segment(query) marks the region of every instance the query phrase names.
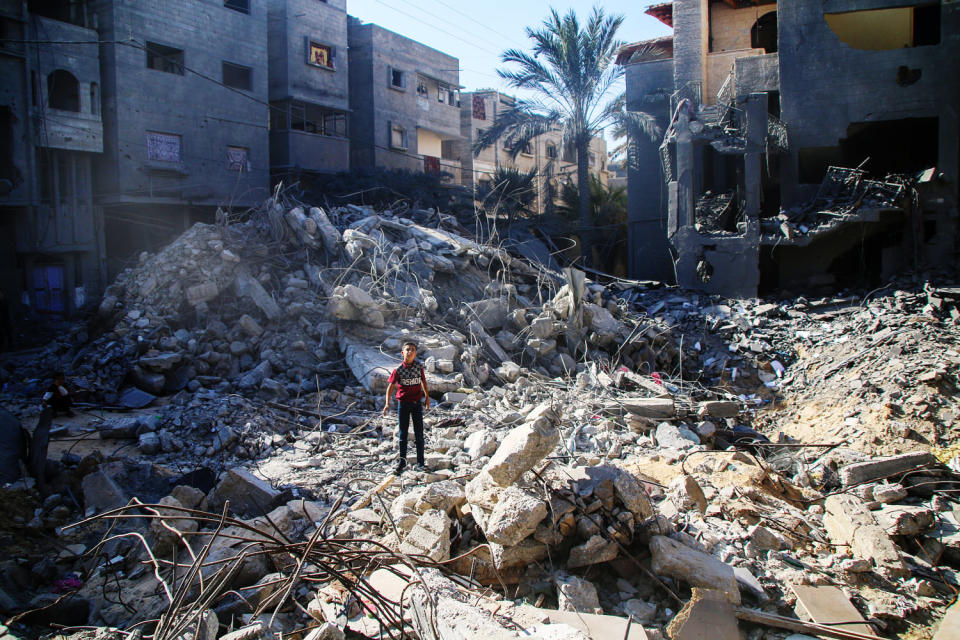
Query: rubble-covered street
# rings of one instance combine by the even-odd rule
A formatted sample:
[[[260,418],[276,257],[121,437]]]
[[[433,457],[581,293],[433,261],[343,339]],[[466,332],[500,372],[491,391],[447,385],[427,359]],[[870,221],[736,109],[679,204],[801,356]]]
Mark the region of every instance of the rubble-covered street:
[[[65,371],[77,415],[52,418],[46,470],[2,487],[0,639],[68,635],[90,638],[221,639],[455,638],[800,640],[808,636],[849,639],[953,640],[960,631],[960,464],[958,387],[960,291],[952,272],[903,273],[881,288],[818,299],[726,299],[653,284],[591,281],[575,270],[555,273],[497,244],[479,242],[453,218],[431,210],[378,211],[355,206],[326,210],[275,197],[246,219],[196,225],[159,253],[143,256],[108,288],[97,311],[43,348],[0,355],[1,403],[41,443],[45,435],[39,401],[53,371]],[[393,475],[397,454],[395,414],[381,415],[387,379],[408,339],[416,342],[434,404],[426,414],[426,468]]]

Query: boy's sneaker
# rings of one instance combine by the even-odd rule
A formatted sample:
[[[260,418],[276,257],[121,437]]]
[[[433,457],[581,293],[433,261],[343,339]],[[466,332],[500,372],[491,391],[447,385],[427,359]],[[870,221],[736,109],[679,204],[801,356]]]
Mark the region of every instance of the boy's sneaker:
[[[406,465],[402,463],[399,463],[396,467],[394,471],[394,475],[401,475],[405,469]]]
[[[419,472],[425,472],[428,470],[426,466],[422,463],[419,463],[415,465],[414,469]]]

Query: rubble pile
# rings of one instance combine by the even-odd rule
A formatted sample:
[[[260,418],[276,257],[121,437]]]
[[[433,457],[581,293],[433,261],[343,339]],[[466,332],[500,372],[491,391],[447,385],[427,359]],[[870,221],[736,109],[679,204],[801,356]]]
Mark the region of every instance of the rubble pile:
[[[827,232],[847,222],[865,220],[875,220],[879,211],[911,206],[903,201],[908,198],[916,199],[917,179],[899,174],[890,174],[880,181],[866,178],[867,172],[856,168],[830,166],[815,197],[805,203],[781,212],[776,216],[760,221],[763,236],[785,238],[789,240],[804,236]]]
[[[246,223],[195,226],[163,251],[143,259],[111,285],[93,321],[31,357],[35,366],[65,368],[102,413],[74,419],[54,434],[74,439],[59,460],[64,468],[41,497],[28,481],[1,489],[11,514],[4,541],[53,536],[64,551],[41,560],[23,547],[1,563],[0,607],[12,613],[53,604],[59,591],[73,594],[40,614],[45,622],[120,627],[157,619],[162,636],[248,639],[295,634],[309,640],[352,637],[487,638],[695,637],[699,628],[726,637],[781,640],[791,633],[846,638],[881,637],[935,624],[960,584],[959,458],[956,446],[958,289],[934,277],[896,280],[874,293],[810,300],[727,300],[675,289],[587,282],[579,272],[551,273],[493,246],[477,243],[451,219],[431,211],[381,212],[354,206],[328,211],[274,199]],[[380,417],[386,380],[406,339],[417,343],[435,405],[428,414],[426,469],[395,475],[394,418]],[[25,423],[37,410],[16,383],[3,396]],[[104,405],[144,408],[121,416],[104,415]]]

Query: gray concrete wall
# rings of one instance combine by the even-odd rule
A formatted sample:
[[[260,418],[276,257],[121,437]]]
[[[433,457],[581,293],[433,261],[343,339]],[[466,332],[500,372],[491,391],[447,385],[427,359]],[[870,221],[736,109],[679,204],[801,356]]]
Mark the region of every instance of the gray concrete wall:
[[[675,279],[666,227],[668,198],[658,150],[661,141],[640,137],[635,143],[628,165],[628,201],[629,273],[632,278],[658,280],[672,283]],[[627,108],[632,111],[642,111],[655,115],[663,129],[667,126],[669,119],[669,95],[673,92],[674,62],[671,58],[633,64],[626,67]]]
[[[688,84],[702,84],[704,77],[704,67],[709,35],[708,6],[710,0],[674,0],[673,7],[674,41],[673,52],[674,58],[674,85],[678,90]]]
[[[958,61],[960,57],[960,5],[950,1],[941,4],[941,42],[937,45],[879,51],[855,49],[840,41],[824,19],[824,11],[835,12],[926,4],[920,0],[832,0],[825,3],[780,3],[778,11],[782,119],[788,126],[791,149],[783,164],[784,204],[789,205],[810,193],[799,186],[798,151],[808,147],[834,147],[847,135],[847,126],[853,122],[870,122],[915,117],[938,117],[940,126],[940,154],[938,166],[956,186],[958,175],[957,115],[958,111]],[[900,67],[921,71],[920,79],[906,87],[896,83]]]
[[[103,45],[104,79],[103,101],[107,140],[100,189],[111,203],[179,202],[210,206],[228,203],[244,206],[260,202],[269,192],[269,173],[267,117],[267,57],[266,0],[251,0],[249,14],[239,13],[218,3],[199,3],[188,0],[168,0],[161,4],[140,0],[125,2],[101,0],[95,3],[102,39],[148,41],[184,50],[184,66],[208,78],[187,71],[182,75],[146,68],[146,53],[140,48],[115,44]],[[147,131],[181,135],[180,162],[163,162],[147,159]],[[252,68],[252,90],[246,91],[220,86],[223,60]],[[248,148],[249,171],[230,170],[227,159],[227,146]]]
[[[362,24],[351,16],[349,27],[351,78],[350,106],[355,118],[364,124],[353,128],[353,166],[380,166],[394,168],[422,169],[422,161],[415,155],[421,152],[417,147],[417,129],[423,128],[450,140],[460,138],[460,111],[458,106],[437,102],[434,85],[438,80],[455,88],[459,86],[459,59],[373,24]],[[406,149],[390,149],[390,132],[393,125],[404,127],[407,133]],[[405,73],[405,88],[391,87],[390,76],[392,68]],[[429,92],[425,98],[417,94],[417,74],[427,77]],[[361,129],[368,124],[369,130]]]
[[[318,104],[335,109],[346,110],[349,106],[349,58],[347,48],[347,17],[344,1],[328,3],[315,0],[268,0],[269,17],[268,22],[270,45],[270,100],[289,98]],[[330,46],[334,49],[333,70],[307,63],[307,40]]]

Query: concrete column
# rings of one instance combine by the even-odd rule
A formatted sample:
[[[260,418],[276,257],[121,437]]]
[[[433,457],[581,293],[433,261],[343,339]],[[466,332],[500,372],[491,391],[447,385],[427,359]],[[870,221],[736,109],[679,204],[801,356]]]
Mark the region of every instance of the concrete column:
[[[694,149],[689,117],[685,110],[681,109],[675,125],[676,135],[676,165],[677,185],[676,208],[676,223],[678,230],[693,225],[695,217],[695,209],[694,176],[695,166]]]
[[[753,93],[746,97],[743,104],[746,118],[746,130],[747,148],[744,158],[745,213],[748,220],[755,220],[759,217],[760,207],[762,170],[761,161],[761,154],[765,151],[768,125],[767,102],[767,93]]]

